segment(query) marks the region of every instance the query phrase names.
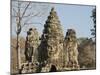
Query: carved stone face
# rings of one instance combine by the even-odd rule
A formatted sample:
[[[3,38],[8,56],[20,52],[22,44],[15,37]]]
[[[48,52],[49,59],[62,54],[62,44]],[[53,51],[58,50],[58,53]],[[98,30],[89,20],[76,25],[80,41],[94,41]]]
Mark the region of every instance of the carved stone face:
[[[59,58],[59,56],[61,49],[59,45],[57,46],[52,46],[51,50],[49,47],[48,52],[48,54],[49,58],[54,60]]]
[[[48,47],[48,55],[51,59],[52,56],[53,58],[54,56],[58,51],[56,48],[56,46],[50,46],[52,47]]]

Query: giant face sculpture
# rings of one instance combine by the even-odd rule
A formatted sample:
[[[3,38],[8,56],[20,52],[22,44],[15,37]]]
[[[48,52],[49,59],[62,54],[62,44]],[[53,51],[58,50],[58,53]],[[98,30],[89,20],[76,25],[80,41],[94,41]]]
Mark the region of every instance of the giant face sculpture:
[[[62,48],[60,47],[62,47],[60,43],[59,45],[59,42],[57,42],[53,41],[48,47],[48,57],[52,59],[58,59],[59,57],[60,52]]]

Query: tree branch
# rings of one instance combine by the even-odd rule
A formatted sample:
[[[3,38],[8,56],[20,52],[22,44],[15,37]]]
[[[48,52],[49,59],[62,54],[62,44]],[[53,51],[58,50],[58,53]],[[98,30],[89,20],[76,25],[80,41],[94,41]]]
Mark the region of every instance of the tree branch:
[[[17,14],[17,11],[13,8],[12,8],[15,13]]]
[[[42,23],[35,22],[33,23],[23,23],[25,24],[21,26],[22,28],[27,25],[34,24],[38,24],[42,25]]]
[[[29,2],[26,7],[22,15],[21,20],[25,14],[27,10],[27,9],[31,3],[32,2]]]
[[[31,16],[35,13],[34,12],[32,13],[27,14],[29,15],[23,16],[23,18],[26,18]]]
[[[38,16],[40,13],[39,11],[38,13],[32,16],[30,14],[30,16],[26,21],[25,19],[25,23],[22,25],[25,25],[28,21],[34,17]]]

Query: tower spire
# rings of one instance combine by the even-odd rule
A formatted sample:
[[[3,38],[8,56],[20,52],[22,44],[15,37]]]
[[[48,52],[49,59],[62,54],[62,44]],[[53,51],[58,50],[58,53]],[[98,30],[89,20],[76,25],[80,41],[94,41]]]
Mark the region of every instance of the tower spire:
[[[52,6],[51,11],[54,11],[54,7],[53,8]]]
[[[54,11],[54,6],[52,9],[51,7],[51,11],[50,14],[47,19],[45,25],[44,23],[44,28],[43,33],[41,37],[41,42],[40,46],[39,50],[40,48],[39,53],[41,59],[39,60],[44,62],[45,61],[49,62],[46,64],[50,65],[54,65],[52,64],[56,65],[57,68],[61,68],[62,64],[62,58],[63,44],[63,40],[64,38],[62,28],[58,17],[56,11]]]

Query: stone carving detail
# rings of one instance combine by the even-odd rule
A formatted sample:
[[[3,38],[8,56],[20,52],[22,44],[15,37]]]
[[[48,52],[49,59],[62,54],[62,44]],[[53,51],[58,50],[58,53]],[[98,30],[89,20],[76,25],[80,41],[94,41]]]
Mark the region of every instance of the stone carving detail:
[[[65,63],[67,67],[74,69],[78,69],[79,68],[78,59],[78,49],[77,45],[78,47],[77,42],[76,33],[74,29],[68,29],[68,30],[65,37],[64,43],[65,57]]]
[[[36,29],[32,28],[30,28],[28,32],[27,30],[27,34],[25,46],[26,48],[25,49],[25,53],[26,61],[31,62],[36,61],[37,57],[37,49],[39,44],[39,40],[38,31],[37,33]],[[33,59],[33,60],[32,61],[32,59]]]
[[[37,70],[38,64],[36,63],[29,62],[31,63],[23,63],[21,69],[21,73],[35,73]]]
[[[39,55],[40,57],[38,58],[42,58],[39,60],[43,62],[46,61],[48,62],[46,63],[52,65],[52,64],[56,66],[57,67],[61,66],[62,64],[62,59],[63,45],[63,40],[64,38],[63,33],[60,22],[56,13],[54,9],[55,8],[52,8],[49,16],[48,17],[48,18],[44,26],[43,34],[42,34],[41,38],[41,42],[39,50],[40,54]],[[50,65],[49,69],[51,67]]]
[[[39,39],[38,33],[35,28],[30,28],[28,32],[27,33],[25,48],[25,53],[26,63],[24,63],[22,64],[21,73],[25,73],[40,72],[45,72],[62,71],[75,69],[79,69],[78,58],[77,41],[76,34],[75,30],[71,29],[68,29],[67,34],[66,32],[65,40],[64,38],[62,28],[56,12],[55,12],[54,8],[52,8],[50,14],[47,19],[45,25],[44,23],[44,28],[43,33]],[[38,40],[40,39],[40,41]]]

